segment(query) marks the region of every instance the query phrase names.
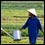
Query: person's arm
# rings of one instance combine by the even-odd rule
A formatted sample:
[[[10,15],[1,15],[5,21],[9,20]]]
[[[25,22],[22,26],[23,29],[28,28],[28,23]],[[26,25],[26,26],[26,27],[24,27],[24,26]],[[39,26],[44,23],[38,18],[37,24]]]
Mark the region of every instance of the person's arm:
[[[38,18],[38,27],[44,34],[44,31],[40,22]]]
[[[26,24],[22,24],[24,25],[20,28],[20,30],[25,29],[28,25],[28,18],[26,22],[24,23]]]

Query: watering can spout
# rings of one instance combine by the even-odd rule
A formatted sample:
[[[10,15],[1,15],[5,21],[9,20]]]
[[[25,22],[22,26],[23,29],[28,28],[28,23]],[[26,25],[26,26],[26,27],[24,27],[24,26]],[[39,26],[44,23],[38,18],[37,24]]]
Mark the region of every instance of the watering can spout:
[[[13,36],[11,35],[2,28],[1,27],[1,31],[5,32],[5,33],[13,39]]]

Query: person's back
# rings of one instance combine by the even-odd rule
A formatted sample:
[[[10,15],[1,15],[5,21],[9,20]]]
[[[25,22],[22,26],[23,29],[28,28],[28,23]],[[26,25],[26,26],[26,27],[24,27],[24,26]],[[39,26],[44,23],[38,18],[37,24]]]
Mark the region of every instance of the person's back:
[[[38,26],[39,26],[38,23],[38,18],[35,16],[32,20],[31,16],[28,20],[28,24],[27,22],[28,26],[28,32],[31,37],[36,36],[37,36],[37,35],[39,31]]]

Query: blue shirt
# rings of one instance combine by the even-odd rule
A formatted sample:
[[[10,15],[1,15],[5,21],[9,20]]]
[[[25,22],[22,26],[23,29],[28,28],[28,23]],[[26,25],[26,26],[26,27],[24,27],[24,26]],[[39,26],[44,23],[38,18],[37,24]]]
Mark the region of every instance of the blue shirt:
[[[39,28],[41,30],[42,29],[39,19],[35,16],[32,20],[32,16],[31,18],[30,16],[26,22],[22,27],[24,30],[27,26],[28,28],[28,30],[29,36],[34,37],[38,36]]]

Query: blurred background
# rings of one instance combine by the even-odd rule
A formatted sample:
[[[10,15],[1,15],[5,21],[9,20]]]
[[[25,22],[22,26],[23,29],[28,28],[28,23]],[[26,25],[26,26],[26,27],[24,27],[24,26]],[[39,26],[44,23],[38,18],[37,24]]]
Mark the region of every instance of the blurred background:
[[[28,14],[27,10],[31,8],[35,8],[39,19],[42,25],[43,31],[44,29],[44,2],[42,1],[1,1],[1,27],[6,31],[12,35],[13,30],[19,29],[24,23],[27,19],[28,18]],[[21,32],[22,36],[22,40],[20,41],[15,42],[17,41],[13,41],[13,39],[12,39],[6,34],[2,31],[1,32],[1,44],[29,44],[28,30],[27,28],[25,29]],[[37,39],[36,44],[43,44],[44,43],[43,34],[40,30],[39,32],[39,35]]]

